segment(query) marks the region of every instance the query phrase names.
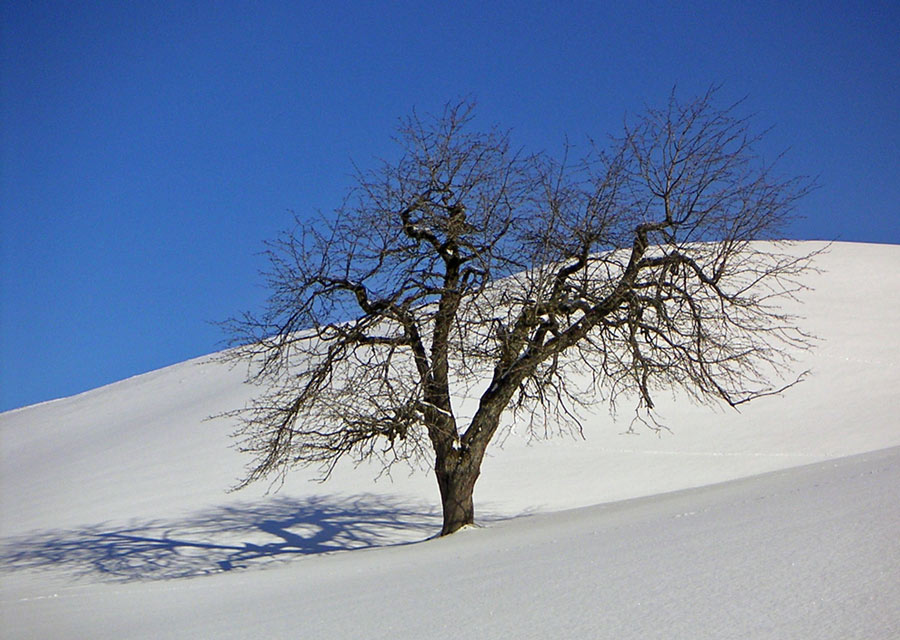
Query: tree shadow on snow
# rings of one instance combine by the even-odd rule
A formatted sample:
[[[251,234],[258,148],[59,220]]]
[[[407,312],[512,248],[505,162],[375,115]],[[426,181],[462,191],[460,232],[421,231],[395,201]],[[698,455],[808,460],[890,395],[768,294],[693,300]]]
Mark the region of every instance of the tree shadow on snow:
[[[419,542],[438,533],[441,525],[440,511],[427,507],[415,506],[385,497],[367,495],[353,498],[332,497],[272,498],[261,504],[243,504],[212,509],[182,520],[132,522],[125,526],[95,525],[75,529],[42,531],[1,541],[0,566],[4,572],[47,569],[107,581],[140,581],[182,578],[269,564],[307,555]]]

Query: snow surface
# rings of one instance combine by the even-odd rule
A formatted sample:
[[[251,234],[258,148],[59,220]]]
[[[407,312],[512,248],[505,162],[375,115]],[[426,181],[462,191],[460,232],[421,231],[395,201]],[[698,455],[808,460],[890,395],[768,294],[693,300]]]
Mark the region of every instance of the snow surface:
[[[803,385],[747,406],[739,413],[701,408],[672,397],[660,409],[673,433],[624,435],[630,416],[614,421],[603,406],[588,418],[584,441],[568,438],[529,443],[514,433],[491,451],[476,489],[477,527],[440,540],[427,540],[440,529],[436,484],[428,473],[397,470],[374,483],[377,468],[344,466],[325,485],[311,482],[315,471],[295,472],[277,494],[265,495],[266,485],[226,494],[247,461],[230,447],[231,421],[206,417],[242,405],[254,390],[243,382],[244,373],[203,357],[79,395],[0,414],[0,615],[3,637],[18,638],[426,638],[447,636],[489,638],[900,638],[900,369],[900,246],[837,244],[818,260],[799,310],[822,343],[797,366],[813,372]],[[798,253],[822,246],[803,242]]]

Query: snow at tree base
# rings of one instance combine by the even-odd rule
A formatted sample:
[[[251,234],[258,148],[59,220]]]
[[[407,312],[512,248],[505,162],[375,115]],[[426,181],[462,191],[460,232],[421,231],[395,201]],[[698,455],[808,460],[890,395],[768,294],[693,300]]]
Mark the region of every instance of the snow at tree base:
[[[733,410],[709,410],[675,397],[660,400],[657,413],[672,432],[624,434],[632,419],[626,410],[614,420],[602,404],[585,421],[585,439],[562,438],[529,442],[514,431],[491,448],[475,493],[477,527],[435,541],[441,522],[437,488],[429,471],[395,467],[388,478],[375,466],[340,465],[327,483],[315,483],[316,469],[292,473],[276,493],[263,483],[228,494],[247,462],[232,446],[233,420],[206,418],[243,405],[256,389],[244,383],[246,371],[202,358],[132,378],[100,389],[0,415],[0,585],[2,636],[12,638],[548,638],[900,638],[900,275],[900,246],[836,244],[815,260],[819,271],[805,276],[811,289],[792,310],[806,316],[803,327],[820,338],[813,352],[799,354],[798,370],[812,370],[802,385]],[[797,253],[821,248],[821,243],[799,243]]]

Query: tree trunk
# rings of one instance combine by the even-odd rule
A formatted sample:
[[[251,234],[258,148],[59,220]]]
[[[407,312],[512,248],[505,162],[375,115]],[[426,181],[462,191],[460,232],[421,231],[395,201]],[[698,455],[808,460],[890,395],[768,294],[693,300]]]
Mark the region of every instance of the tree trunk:
[[[447,461],[443,464],[439,464],[435,470],[441,495],[443,522],[441,536],[451,534],[463,527],[474,523],[474,512],[473,493],[475,484],[480,472],[478,464],[472,464],[470,460],[458,459],[454,463]]]

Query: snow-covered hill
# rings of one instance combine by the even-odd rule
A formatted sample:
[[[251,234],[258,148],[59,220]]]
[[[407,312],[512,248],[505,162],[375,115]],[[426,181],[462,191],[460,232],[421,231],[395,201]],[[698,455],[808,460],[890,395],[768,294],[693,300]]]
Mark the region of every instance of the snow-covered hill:
[[[491,451],[476,490],[477,517],[484,527],[420,544],[440,529],[436,484],[428,473],[399,470],[375,483],[376,468],[341,466],[328,484],[311,483],[315,471],[294,473],[279,493],[265,496],[266,485],[227,494],[246,461],[230,447],[231,422],[207,417],[242,405],[254,389],[243,383],[244,373],[203,357],[82,394],[0,415],[0,571],[3,625],[9,637],[311,637],[536,637],[893,637],[900,633],[900,436],[900,246],[837,244],[819,258],[800,312],[821,344],[797,366],[813,372],[805,382],[782,396],[762,399],[739,412],[706,410],[672,398],[659,409],[673,433],[622,435],[629,421],[614,422],[602,406],[588,421],[585,441],[565,439],[528,443],[513,435]],[[797,252],[821,246],[804,242]]]

